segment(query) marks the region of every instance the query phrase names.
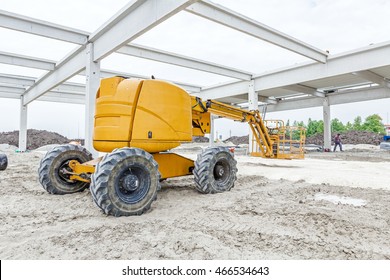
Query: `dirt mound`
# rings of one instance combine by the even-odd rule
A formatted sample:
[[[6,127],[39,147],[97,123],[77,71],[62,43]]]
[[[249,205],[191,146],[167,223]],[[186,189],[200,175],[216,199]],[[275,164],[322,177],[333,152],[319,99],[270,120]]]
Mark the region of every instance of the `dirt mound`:
[[[342,143],[345,144],[362,144],[379,145],[383,140],[383,136],[379,134],[373,132],[365,131],[346,131],[348,132],[344,132],[340,133]],[[315,135],[311,136],[306,139],[306,144],[314,144],[322,146],[324,145],[324,138],[323,133],[320,133]],[[338,133],[332,133],[332,144],[334,136]]]
[[[379,145],[383,140],[383,136],[379,134],[373,132],[365,131],[349,131],[340,133],[341,139],[343,144],[362,144]],[[306,139],[306,144],[313,144],[323,146],[324,142],[324,138],[323,133],[320,133],[315,135],[311,136]],[[248,135],[244,136],[233,136],[225,140],[224,142],[231,142],[236,145],[244,144],[248,144],[249,140],[249,136]],[[337,133],[332,133],[332,142],[334,137]]]
[[[223,141],[226,142],[224,143],[231,142],[236,145],[244,144],[248,144],[249,142],[249,135],[245,135],[247,136],[233,136]]]
[[[209,138],[205,137],[196,136],[192,137],[192,142],[199,143],[205,143],[209,142]]]
[[[65,137],[55,132],[51,132],[44,130],[28,129],[27,134],[27,149],[32,150],[40,147],[45,145],[54,144],[64,144],[68,143],[72,140]],[[11,145],[18,146],[19,136],[19,131],[14,131],[10,132],[0,132],[0,144],[7,144]]]

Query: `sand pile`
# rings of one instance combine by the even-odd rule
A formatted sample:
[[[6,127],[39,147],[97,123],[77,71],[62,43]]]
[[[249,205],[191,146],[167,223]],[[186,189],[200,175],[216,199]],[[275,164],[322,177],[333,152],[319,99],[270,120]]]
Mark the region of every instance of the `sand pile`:
[[[66,260],[81,259],[135,259],[167,259],[171,260],[192,259],[326,259],[390,260],[390,188],[388,182],[390,153],[370,149],[363,151],[359,145],[359,150],[334,153],[312,153],[304,160],[275,160],[241,156],[237,156],[238,166],[238,180],[231,191],[213,195],[206,195],[198,193],[192,176],[173,178],[164,181],[155,201],[149,211],[141,216],[115,218],[104,215],[94,203],[88,190],[70,195],[50,195],[39,184],[37,170],[43,154],[36,151],[25,153],[6,152],[9,159],[8,169],[0,173],[0,218],[2,222],[0,229],[0,259],[62,259]],[[208,144],[188,143],[187,148],[189,157],[196,158],[196,150]]]

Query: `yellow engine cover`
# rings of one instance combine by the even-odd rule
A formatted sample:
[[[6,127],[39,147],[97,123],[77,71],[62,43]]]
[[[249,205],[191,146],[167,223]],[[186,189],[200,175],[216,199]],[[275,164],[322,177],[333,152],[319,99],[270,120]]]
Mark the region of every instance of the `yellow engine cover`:
[[[99,90],[97,94],[95,120],[93,141],[95,150],[106,152],[111,152],[114,148],[129,147],[135,147],[143,149],[150,153],[154,153],[168,150],[178,146],[183,142],[192,141],[192,119],[191,98],[186,91],[170,83],[158,80],[125,79],[120,77],[114,77],[112,78],[102,79]]]

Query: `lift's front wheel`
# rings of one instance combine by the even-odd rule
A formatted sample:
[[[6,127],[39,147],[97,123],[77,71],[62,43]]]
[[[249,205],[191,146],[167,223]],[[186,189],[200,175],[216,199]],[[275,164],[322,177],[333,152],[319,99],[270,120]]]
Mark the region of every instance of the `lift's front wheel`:
[[[69,162],[72,160],[76,160],[81,163],[83,163],[92,160],[92,155],[83,146],[68,144],[55,147],[44,156],[40,163],[38,171],[39,175],[39,181],[46,191],[52,194],[68,194],[83,191],[89,184],[84,182],[72,180],[70,178],[72,170],[69,166]]]
[[[193,172],[197,190],[203,193],[218,193],[228,191],[233,187],[236,180],[237,167],[236,166],[237,163],[229,149],[224,147],[213,147],[205,150],[205,151],[198,155]]]
[[[151,155],[143,150],[136,148],[123,148],[112,151],[112,153],[106,155],[100,163],[96,166],[96,170],[92,177],[90,190],[94,201],[107,215],[121,216],[140,215],[149,209],[152,203],[157,197],[157,192],[160,188],[160,174],[158,170],[158,164]]]

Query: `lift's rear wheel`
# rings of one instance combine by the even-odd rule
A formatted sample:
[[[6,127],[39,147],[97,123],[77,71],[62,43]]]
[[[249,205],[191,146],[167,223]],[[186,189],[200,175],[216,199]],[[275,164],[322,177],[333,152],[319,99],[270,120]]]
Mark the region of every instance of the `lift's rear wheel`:
[[[0,171],[2,171],[6,169],[8,164],[8,160],[6,155],[4,154],[0,154]]]
[[[229,149],[224,147],[213,147],[205,150],[205,151],[198,155],[193,172],[197,190],[203,193],[218,193],[228,191],[233,187],[236,180],[237,167],[236,166],[237,163]]]
[[[69,173],[73,171],[68,165],[71,160],[76,160],[81,163],[83,163],[92,160],[92,155],[83,146],[68,144],[64,145],[58,146],[49,151],[41,161],[38,171],[39,175],[39,181],[46,191],[52,194],[68,194],[83,191],[89,184],[84,182],[71,180]]]
[[[94,201],[107,215],[121,216],[140,215],[149,209],[152,203],[157,197],[157,192],[160,188],[160,174],[158,170],[158,164],[150,154],[143,150],[136,148],[123,148],[112,151],[114,152],[106,155],[100,163],[96,166],[96,170],[92,177],[90,190]]]

